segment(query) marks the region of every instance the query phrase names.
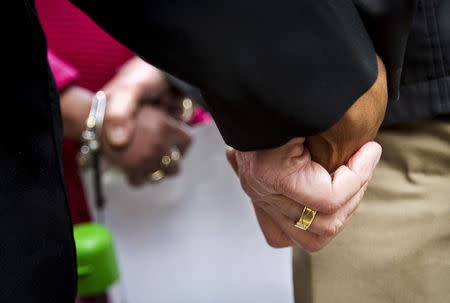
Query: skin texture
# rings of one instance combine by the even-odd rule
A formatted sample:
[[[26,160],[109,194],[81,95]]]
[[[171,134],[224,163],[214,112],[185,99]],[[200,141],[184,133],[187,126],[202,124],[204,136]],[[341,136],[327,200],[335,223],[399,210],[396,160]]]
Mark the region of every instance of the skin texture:
[[[279,148],[253,152],[240,152],[233,150],[227,150],[227,157],[231,165],[240,179],[242,187],[252,201],[258,221],[269,245],[274,247],[299,246],[310,252],[315,252],[325,247],[343,228],[353,214],[362,198],[375,167],[381,155],[381,148],[376,142],[370,142],[364,145],[346,164],[339,167],[332,175],[320,164],[312,160],[309,151],[305,145],[305,138],[296,138]],[[294,223],[298,220],[304,205],[319,211],[308,232],[295,228]]]
[[[170,87],[164,74],[157,69],[136,57],[128,61],[111,81],[105,85],[104,89],[108,100],[102,132],[102,154],[111,163],[122,169],[131,185],[140,185],[148,181],[147,175],[155,170],[163,169],[166,175],[175,175],[180,169],[179,161],[173,162],[167,167],[161,167],[161,157],[170,154],[171,149],[175,147],[183,154],[188,148],[191,142],[191,137],[186,126],[171,116],[177,114],[176,107],[180,104],[181,96]],[[61,110],[63,118],[65,136],[79,140],[85,127],[85,122],[90,110],[93,93],[80,87],[72,86],[65,90],[61,95]]]
[[[387,98],[386,76],[382,62],[378,59],[379,73],[375,84],[361,97],[355,103],[335,125],[323,133],[310,138],[296,138],[279,148],[250,152],[241,152],[231,149],[227,151],[227,158],[240,180],[242,187],[252,201],[259,224],[268,244],[274,247],[299,246],[310,252],[315,252],[322,249],[341,232],[359,205],[381,155],[381,146],[374,142],[369,142],[375,137],[385,114]],[[297,228],[293,225],[299,218],[304,206],[318,211],[315,219],[307,232]]]

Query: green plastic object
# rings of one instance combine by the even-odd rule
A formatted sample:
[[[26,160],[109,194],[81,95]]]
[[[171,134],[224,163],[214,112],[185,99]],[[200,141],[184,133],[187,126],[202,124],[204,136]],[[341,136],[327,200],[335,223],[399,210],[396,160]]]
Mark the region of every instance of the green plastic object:
[[[112,235],[108,229],[102,225],[94,223],[82,223],[74,226],[74,234],[77,258],[78,282],[78,295],[83,296],[93,296],[106,292],[119,278],[119,273],[113,241]]]

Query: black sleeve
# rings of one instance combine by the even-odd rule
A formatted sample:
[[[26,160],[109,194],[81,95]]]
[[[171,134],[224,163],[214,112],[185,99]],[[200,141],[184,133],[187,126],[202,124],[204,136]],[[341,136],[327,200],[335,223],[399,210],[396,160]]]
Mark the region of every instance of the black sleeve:
[[[282,144],[293,137],[316,134],[332,126],[361,95],[370,88],[377,75],[374,45],[361,17],[368,9],[371,17],[381,12],[376,10],[376,0],[355,2],[347,0],[231,0],[223,1],[201,0],[134,0],[118,1],[96,0],[72,0],[76,4],[112,35],[143,58],[154,65],[200,88],[226,143],[240,150],[250,150],[274,147]]]

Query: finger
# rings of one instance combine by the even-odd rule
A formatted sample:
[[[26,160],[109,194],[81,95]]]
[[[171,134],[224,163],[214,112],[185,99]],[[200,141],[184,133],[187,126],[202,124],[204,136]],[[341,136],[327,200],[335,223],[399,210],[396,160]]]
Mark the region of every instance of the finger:
[[[110,94],[106,109],[104,129],[109,144],[116,147],[124,147],[130,140],[133,133],[133,117],[137,110],[139,104],[139,100],[132,90],[118,90],[111,94]]]
[[[268,204],[262,207],[271,217],[273,220],[283,231],[295,245],[303,248],[309,252],[314,252],[318,251],[324,247],[331,239],[331,237],[324,236],[320,236],[311,232],[302,230],[296,227],[294,222],[289,218],[284,215],[276,209],[271,205]]]
[[[296,222],[299,219],[304,207],[305,206],[297,202],[282,195],[277,194],[264,197],[264,203],[267,203],[271,205],[280,212],[291,219]]]
[[[344,226],[353,213],[358,207],[367,186],[366,185],[346,204],[334,214],[326,214],[318,212],[310,227],[307,230],[318,235],[330,236],[334,236],[341,231]],[[304,206],[292,200],[281,195],[274,195],[265,197],[265,202],[272,205],[274,211],[278,211],[291,220],[292,224],[295,224],[300,218],[303,212]]]
[[[351,158],[346,166],[341,166],[331,177],[328,173],[322,166],[317,163],[312,161],[302,167],[284,179],[280,187],[281,193],[292,200],[300,202],[312,209],[328,214],[334,213],[356,195],[364,185],[370,178],[381,154],[381,147],[376,143],[372,142],[365,145]],[[304,157],[309,153],[305,148]]]
[[[317,213],[311,225],[308,229],[308,231],[316,234],[330,236],[341,231],[343,224],[347,222],[343,218],[347,218],[345,214],[350,213],[356,208],[359,203],[355,198],[355,203],[349,203],[343,206],[344,210],[340,210],[336,213],[331,215],[318,212]],[[304,206],[295,201],[280,195],[270,197],[266,197],[265,201],[271,205],[273,212],[278,212],[290,219],[292,224],[295,224],[300,219],[303,212]]]
[[[253,203],[255,211],[256,216],[261,229],[266,240],[269,245],[275,248],[280,248],[287,247],[295,245],[294,244],[278,225],[275,222],[268,213],[267,213],[260,207],[257,204]]]
[[[168,139],[168,144],[170,144],[177,147],[182,156],[186,153],[190,146],[192,142],[192,137],[190,133],[190,128],[185,124],[175,120],[173,117],[169,117],[168,121],[170,137]]]
[[[279,148],[256,153],[257,158],[250,161],[245,158],[247,153],[238,153],[238,165],[241,160],[243,165],[247,162],[254,162],[258,181],[267,186],[269,192],[279,193],[296,202],[322,212],[328,212],[328,201],[327,199],[331,192],[331,175],[319,164],[312,161],[309,151],[304,145],[304,138],[296,138]]]
[[[332,239],[340,233],[348,222],[358,207],[362,199],[367,188],[367,182],[356,195],[340,210],[335,214],[329,215],[318,213],[308,230],[304,231],[295,227],[295,224],[298,219],[291,213],[287,216],[278,210],[272,204],[265,204],[264,208],[289,237],[296,243],[307,250],[313,252],[321,249]],[[294,200],[289,202],[295,204]],[[284,200],[285,203],[289,201]],[[301,213],[297,216],[300,217]]]
[[[334,214],[328,215],[330,214],[317,213],[315,218],[308,230],[310,232],[323,236],[334,237],[341,232],[359,206],[368,185],[366,185],[346,204]]]
[[[231,147],[226,149],[226,156],[229,163],[232,168],[236,174],[237,175],[239,176],[238,165],[236,157],[236,151],[232,148]]]
[[[147,181],[147,179],[144,173],[140,172],[135,171],[137,170],[133,170],[131,171],[126,171],[125,173],[128,184],[134,187],[138,187],[146,183]]]
[[[107,95],[108,99],[105,115],[105,130],[106,136],[110,144],[114,146],[121,147],[128,143],[133,133],[133,130],[131,121],[138,110],[141,102],[146,99],[151,99],[161,95],[168,89],[167,81],[165,76],[161,71],[137,58],[130,60],[116,76],[109,83],[105,85],[104,90]]]
[[[178,121],[182,121],[182,117],[183,108],[182,104],[183,96],[180,94],[176,92],[169,92],[165,94],[159,99],[159,104],[161,108],[165,111],[171,116],[178,120]]]
[[[358,193],[372,177],[374,170],[380,159],[382,151],[381,147],[378,143],[370,142],[366,144],[357,152],[350,159],[346,166],[342,166],[332,175],[332,188],[330,197],[334,203],[334,208],[337,209]]]

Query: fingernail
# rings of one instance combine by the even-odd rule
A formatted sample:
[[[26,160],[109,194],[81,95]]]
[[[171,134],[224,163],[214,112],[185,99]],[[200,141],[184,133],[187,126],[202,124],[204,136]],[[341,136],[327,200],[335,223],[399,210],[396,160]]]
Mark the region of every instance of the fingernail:
[[[109,137],[110,141],[113,141],[110,143],[117,144],[122,144],[125,142],[126,138],[126,131],[124,127],[120,126],[115,126],[110,130]]]

